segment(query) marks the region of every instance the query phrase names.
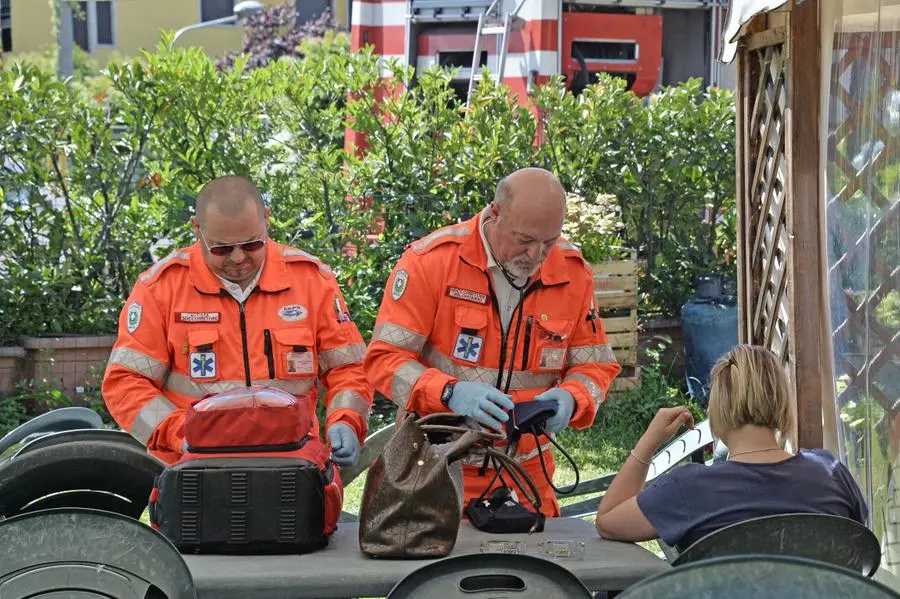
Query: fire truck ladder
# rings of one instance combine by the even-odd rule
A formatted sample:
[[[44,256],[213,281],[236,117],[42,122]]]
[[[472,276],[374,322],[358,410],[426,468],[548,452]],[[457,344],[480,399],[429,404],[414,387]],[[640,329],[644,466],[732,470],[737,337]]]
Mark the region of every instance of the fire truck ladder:
[[[477,27],[471,72],[467,97],[467,106],[471,103],[477,83],[483,78],[480,62],[480,57],[484,43],[485,37],[489,35],[500,36],[497,48],[498,62],[497,71],[491,74],[493,79],[498,82],[502,80],[508,51],[509,35],[510,31],[521,29],[525,22],[517,16],[526,0],[519,0],[512,12],[505,14],[499,22],[491,16],[503,0],[493,0],[489,8],[480,14]]]

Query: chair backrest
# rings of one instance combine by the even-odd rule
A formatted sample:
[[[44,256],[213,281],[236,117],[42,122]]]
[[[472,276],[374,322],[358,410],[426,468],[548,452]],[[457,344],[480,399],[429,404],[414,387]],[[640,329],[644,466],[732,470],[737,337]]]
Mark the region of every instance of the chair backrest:
[[[388,599],[428,598],[437,599],[520,596],[544,599],[590,599],[592,595],[576,576],[563,567],[550,561],[527,555],[512,555],[495,553],[455,556],[434,562],[416,570],[400,581],[388,595]]]
[[[117,514],[88,509],[58,509],[35,512],[0,521],[0,535],[4,545],[0,562],[0,597],[134,597],[138,599],[195,599],[196,595],[190,571],[176,548],[159,533],[138,521]]]
[[[8,433],[0,439],[0,456],[9,449],[32,435],[76,429],[100,429],[103,425],[101,417],[91,409],[83,407],[67,407],[53,410],[40,415],[22,424]]]
[[[113,431],[84,430],[67,432],[40,438],[22,447],[12,458],[0,463],[0,515],[10,517],[24,512],[59,507],[85,507],[115,512],[138,519],[146,507],[155,477],[162,472],[164,465],[140,446]]]
[[[725,527],[703,537],[684,550],[671,564],[677,566],[715,557],[746,554],[786,555],[813,559],[844,567],[867,576],[874,574],[880,564],[881,552],[879,542],[873,533],[863,525],[851,519],[833,515],[809,513],[791,513],[755,518]]]
[[[899,599],[900,595],[883,585],[846,569],[815,560],[785,556],[744,555],[710,559],[675,568],[636,583],[619,595],[619,599],[694,599],[726,597],[730,599],[757,599],[761,597],[800,599],[850,598],[857,599]]]
[[[652,459],[645,482],[650,482],[670,470],[676,465],[689,457],[697,451],[716,442],[711,432],[708,420],[702,420],[692,429],[684,432],[656,453]]]

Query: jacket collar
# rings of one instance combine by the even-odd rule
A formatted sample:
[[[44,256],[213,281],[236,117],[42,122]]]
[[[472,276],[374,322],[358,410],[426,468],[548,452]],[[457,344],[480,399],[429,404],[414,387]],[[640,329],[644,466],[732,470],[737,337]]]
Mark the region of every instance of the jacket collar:
[[[290,281],[288,274],[287,267],[281,252],[281,245],[269,238],[266,243],[266,255],[262,273],[256,285],[263,291],[268,292],[276,292],[290,288]],[[222,288],[221,283],[205,262],[200,242],[198,241],[185,250],[189,255],[190,266],[189,267],[191,280],[196,289],[202,293],[218,295]]]
[[[480,226],[485,212],[484,210],[468,222],[469,234],[460,246],[459,255],[463,261],[485,272],[488,272],[488,258],[480,234]],[[563,252],[557,243],[551,250],[537,274],[530,283],[536,279],[546,286],[564,284],[570,282]]]

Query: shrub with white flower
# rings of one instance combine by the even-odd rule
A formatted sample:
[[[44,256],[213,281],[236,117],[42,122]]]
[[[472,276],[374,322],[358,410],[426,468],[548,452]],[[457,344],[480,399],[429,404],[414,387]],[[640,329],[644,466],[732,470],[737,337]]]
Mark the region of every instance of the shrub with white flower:
[[[563,227],[563,236],[580,247],[586,260],[591,263],[626,257],[623,240],[624,226],[621,217],[621,209],[614,195],[608,194],[599,194],[591,201],[579,194],[567,193],[567,215]]]

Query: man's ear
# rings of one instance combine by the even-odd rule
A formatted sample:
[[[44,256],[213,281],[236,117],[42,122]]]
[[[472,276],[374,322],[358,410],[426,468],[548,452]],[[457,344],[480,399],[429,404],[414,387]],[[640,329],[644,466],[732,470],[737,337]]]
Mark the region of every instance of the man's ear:
[[[489,213],[491,218],[494,219],[498,218],[500,214],[499,208],[496,202],[491,202],[489,205]]]
[[[196,216],[192,216],[190,219],[190,223],[195,236],[199,239],[199,222]]]

